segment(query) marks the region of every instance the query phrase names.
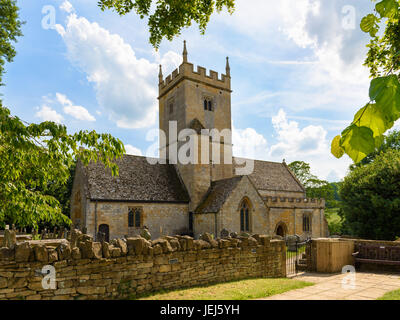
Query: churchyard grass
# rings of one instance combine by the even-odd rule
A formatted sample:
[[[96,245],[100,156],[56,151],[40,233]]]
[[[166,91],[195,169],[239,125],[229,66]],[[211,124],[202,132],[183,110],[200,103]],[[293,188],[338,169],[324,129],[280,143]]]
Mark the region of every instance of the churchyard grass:
[[[306,248],[304,247],[306,246],[301,246],[303,247],[298,248],[297,254],[295,251],[289,251],[289,250],[287,246],[286,253],[286,259],[290,259],[296,256],[296,254],[300,256],[300,258],[302,254],[305,253]]]
[[[388,292],[381,297],[376,300],[400,300],[400,289],[398,290],[396,290]]]
[[[313,285],[313,283],[283,278],[266,279],[251,279],[199,287],[178,290],[165,292],[161,292],[138,298],[140,300],[245,300],[262,298],[282,293],[287,291],[301,288]]]

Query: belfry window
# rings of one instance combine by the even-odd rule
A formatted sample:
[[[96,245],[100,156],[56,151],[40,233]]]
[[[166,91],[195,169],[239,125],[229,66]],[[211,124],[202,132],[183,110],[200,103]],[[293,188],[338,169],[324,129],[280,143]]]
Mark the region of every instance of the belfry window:
[[[249,207],[247,201],[243,201],[240,208],[240,228],[241,232],[248,232],[250,231],[249,222]]]
[[[172,102],[169,106],[169,113],[172,114],[173,112],[173,106]]]
[[[128,215],[128,226],[131,227],[140,228],[142,225],[142,212],[141,208],[129,208]]]
[[[211,99],[207,98],[205,99],[204,100],[204,110],[207,111],[213,111],[213,103]]]

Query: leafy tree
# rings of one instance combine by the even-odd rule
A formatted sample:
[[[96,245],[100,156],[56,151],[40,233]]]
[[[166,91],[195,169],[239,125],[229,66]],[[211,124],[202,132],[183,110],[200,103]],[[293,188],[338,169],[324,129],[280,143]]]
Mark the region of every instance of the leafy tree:
[[[392,149],[396,150],[400,150],[400,131],[395,130],[384,136],[384,140],[381,146],[379,147],[377,151],[375,151],[364,158],[363,160],[356,164],[354,164],[350,166],[350,170],[354,170],[357,167],[368,164],[374,161],[376,157],[380,154]]]
[[[15,223],[21,227],[28,226],[37,227],[39,221],[63,224],[68,224],[70,219],[62,213],[60,201],[53,196],[57,191],[57,187],[66,185],[70,177],[70,168],[77,157],[86,165],[91,161],[101,160],[111,171],[113,175],[118,175],[118,168],[113,160],[122,156],[125,151],[122,142],[108,134],[98,134],[94,131],[83,131],[73,134],[68,134],[65,126],[50,122],[45,122],[38,124],[26,124],[17,117],[11,116],[8,109],[0,105],[0,223],[3,227],[5,223]]]
[[[352,235],[364,238],[386,240],[393,240],[400,235],[400,150],[390,150],[377,156],[375,161],[355,169],[345,178],[340,188],[340,196],[342,200],[342,207],[341,214],[345,221],[345,227]]]
[[[349,155],[356,164],[364,159],[367,155],[377,151],[382,144],[384,139],[383,135],[388,129],[392,128],[395,121],[400,118],[400,85],[398,72],[400,69],[400,28],[399,20],[400,16],[400,0],[382,0],[376,4],[374,14],[369,14],[362,19],[360,26],[363,31],[370,34],[371,40],[368,46],[369,50],[364,64],[369,67],[371,76],[374,78],[371,82],[369,92],[370,101],[362,108],[357,112],[352,123],[339,135],[334,138],[332,142],[331,149],[332,154],[338,158],[342,157],[345,153]],[[379,30],[385,25],[384,33],[380,35]]]
[[[102,161],[110,170],[113,175],[118,175],[118,168],[114,160],[122,156],[125,151],[122,142],[108,134],[98,134],[94,131],[83,131],[73,134],[68,134],[66,126],[47,121],[39,124],[33,124],[25,123],[17,117],[11,116],[9,109],[4,106],[0,99],[0,227],[4,227],[5,223],[14,223],[20,227],[37,227],[39,223],[70,224],[70,219],[64,213],[68,210],[69,202],[69,196],[68,191],[72,182],[70,171],[78,157],[86,166],[91,161]],[[18,8],[15,0],[0,0],[0,81],[4,73],[4,65],[5,61],[11,62],[16,53],[13,44],[21,33],[21,22],[18,16]]]
[[[322,198],[326,200],[330,200],[333,199],[333,189],[329,182],[322,180],[318,179],[315,175],[311,174],[311,169],[309,164],[302,161],[294,161],[288,165],[288,166],[297,178],[302,184],[306,190],[306,196],[309,198]]]
[[[325,210],[325,214],[328,224],[329,231],[331,235],[339,235],[343,234],[343,229],[342,224],[343,226],[343,220],[339,214],[340,210],[339,208],[329,208]]]
[[[163,38],[171,40],[176,36],[180,34],[182,29],[191,26],[192,22],[198,23],[201,34],[204,34],[206,28],[211,16],[215,10],[219,12],[225,7],[231,15],[234,9],[234,0],[195,0],[191,1],[159,0],[155,1],[149,0],[99,0],[98,4],[102,10],[111,9],[121,15],[125,15],[133,10],[139,15],[141,19],[148,17],[148,23],[150,34],[150,43],[156,48],[158,48]],[[152,9],[152,3],[154,6],[154,13]]]
[[[17,37],[22,36],[21,27],[23,23],[19,18],[19,9],[16,4],[16,0],[0,0],[0,85],[3,85],[2,80],[2,76],[5,72],[4,67],[5,62],[12,62],[16,54],[15,47],[14,49],[12,42],[17,42]]]
[[[333,194],[332,198],[327,200],[326,203],[326,207],[329,208],[339,208],[341,200],[339,194],[339,189],[341,182],[332,182],[334,183],[330,183],[333,193]]]

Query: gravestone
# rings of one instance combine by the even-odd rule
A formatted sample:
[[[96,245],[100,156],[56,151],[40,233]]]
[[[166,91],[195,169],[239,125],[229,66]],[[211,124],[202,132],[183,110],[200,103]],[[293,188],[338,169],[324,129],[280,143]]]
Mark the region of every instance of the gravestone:
[[[233,232],[230,234],[231,238],[238,238],[238,236],[237,232]]]
[[[300,241],[300,237],[297,235],[289,235],[285,237],[286,244],[288,248],[288,251],[294,252],[297,251],[297,241],[298,243]]]
[[[77,243],[79,238],[82,236],[82,232],[81,231],[77,229],[73,229],[71,232],[71,247],[73,248],[77,247]]]
[[[103,232],[98,232],[97,239],[98,242],[105,242],[105,233]]]
[[[6,228],[4,234],[3,247],[6,247],[10,249],[14,249],[14,248],[16,244],[16,234],[15,230],[10,230]]]
[[[150,239],[151,241],[151,234],[147,228],[148,227],[144,227],[140,235],[142,236],[140,237],[142,237],[149,241]]]
[[[224,228],[225,229],[222,229],[220,234],[222,239],[227,238],[229,237],[229,232],[228,230]]]

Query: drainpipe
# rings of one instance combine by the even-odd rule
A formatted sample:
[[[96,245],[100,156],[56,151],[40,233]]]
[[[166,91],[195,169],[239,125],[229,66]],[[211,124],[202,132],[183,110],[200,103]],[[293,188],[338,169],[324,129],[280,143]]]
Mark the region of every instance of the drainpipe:
[[[294,224],[293,222],[294,230],[294,234],[293,232],[294,235],[297,234],[296,231],[296,218],[297,212],[295,211],[297,211],[295,207],[294,209]]]
[[[98,200],[96,200],[95,204],[95,208],[94,227],[95,228],[94,231],[94,238],[96,242],[97,240],[97,208]]]
[[[217,213],[215,213],[215,240],[218,236],[218,234],[217,229],[218,231],[217,226]]]

